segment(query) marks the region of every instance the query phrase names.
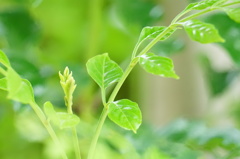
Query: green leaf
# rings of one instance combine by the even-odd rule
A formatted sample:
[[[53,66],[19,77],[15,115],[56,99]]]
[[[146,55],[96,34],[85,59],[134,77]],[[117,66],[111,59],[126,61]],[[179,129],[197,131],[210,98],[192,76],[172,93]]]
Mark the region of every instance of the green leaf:
[[[7,82],[6,78],[1,78],[0,81],[0,89],[5,90],[3,91],[7,91]]]
[[[55,118],[56,120],[56,111],[55,111],[51,102],[48,101],[44,103],[44,111],[46,115],[48,118],[49,119],[51,120]]]
[[[34,102],[34,97],[33,90],[31,84],[28,80],[24,79],[23,78],[20,86],[20,88],[14,93],[16,94],[11,94],[11,96],[8,96],[8,98],[18,101],[25,104],[30,104],[28,103]]]
[[[5,66],[7,67],[10,66],[10,63],[6,55],[0,50],[0,63],[1,63]]]
[[[57,112],[55,111],[53,106],[51,102],[50,103],[49,101],[44,104],[44,111],[50,121],[54,122],[52,123],[54,124],[60,128],[60,129],[69,128],[76,126],[79,122],[80,121],[79,117],[73,114],[71,114],[63,112]]]
[[[228,1],[226,0],[203,0],[203,1],[192,3],[188,5],[185,9],[185,11],[188,10],[188,11],[193,10],[202,10],[208,8],[208,7],[217,6],[226,2]]]
[[[145,40],[149,39],[153,39],[155,38],[167,28],[163,26],[156,26],[152,27],[146,26],[148,27],[144,27],[141,32],[139,39],[139,43],[140,43]],[[172,30],[165,35],[165,36],[160,39],[160,40],[164,40],[168,38],[169,36],[173,34],[176,29],[175,29],[173,30]]]
[[[31,84],[28,80],[24,79],[22,79],[10,66],[7,71],[6,79],[7,83],[8,98],[18,101],[25,104],[28,104],[34,101],[34,97],[33,90]]]
[[[121,77],[123,73],[122,69],[118,66],[118,64],[111,60],[110,59],[107,53],[104,54],[100,55],[99,55],[92,58],[87,62],[87,70],[89,74],[99,86],[103,89],[105,89],[113,83],[117,82]]]
[[[146,54],[141,56],[139,62],[142,67],[148,72],[155,75],[160,75],[158,76],[173,78],[178,79],[179,77],[175,74],[174,69],[173,63],[171,59],[164,57],[158,56],[152,53],[148,53]]]
[[[15,70],[10,67],[9,67],[7,71],[7,76],[6,74],[7,82],[8,90],[9,94],[9,98],[15,94],[16,94],[16,93],[20,88],[22,83],[22,79],[15,71]]]
[[[187,33],[191,39],[199,42],[204,44],[206,43],[221,42],[225,42],[225,40],[219,35],[218,31],[213,24],[204,23],[198,20],[190,20],[188,21],[183,23],[184,28]]]
[[[233,20],[238,23],[240,23],[240,8],[226,8],[223,10],[225,10],[229,17]]]
[[[131,130],[135,133],[141,124],[142,122],[142,118],[141,111],[138,106],[138,104],[127,99],[121,99],[123,100],[116,101],[109,104],[108,115],[109,118],[114,122],[121,127],[126,129]]]
[[[58,125],[61,129],[74,127],[75,126],[79,123],[80,120],[79,117],[73,114],[69,114],[64,112],[59,112],[56,114],[58,118],[58,123],[57,123]]]

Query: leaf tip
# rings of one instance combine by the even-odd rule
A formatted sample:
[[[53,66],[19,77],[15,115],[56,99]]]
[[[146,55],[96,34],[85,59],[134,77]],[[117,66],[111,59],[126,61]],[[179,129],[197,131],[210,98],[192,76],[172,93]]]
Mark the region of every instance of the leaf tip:
[[[180,78],[177,74],[176,76],[175,74],[174,79],[179,80]]]
[[[132,130],[134,134],[137,134],[137,130]]]

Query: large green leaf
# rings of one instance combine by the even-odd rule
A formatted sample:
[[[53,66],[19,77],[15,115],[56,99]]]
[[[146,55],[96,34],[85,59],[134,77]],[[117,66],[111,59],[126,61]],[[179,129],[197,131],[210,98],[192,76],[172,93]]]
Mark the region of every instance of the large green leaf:
[[[95,56],[88,61],[86,65],[87,65],[87,70],[89,74],[102,89],[106,89],[107,87],[113,83],[117,82],[119,80],[123,73],[122,69],[113,61],[111,60],[110,59],[107,53],[104,54]]]
[[[238,23],[240,23],[240,8],[225,8],[225,10],[229,17],[233,20]]]
[[[7,82],[6,78],[1,78],[0,81],[0,89],[7,91]]]
[[[178,79],[179,77],[175,74],[174,69],[173,63],[171,59],[164,57],[158,56],[152,53],[148,53],[146,54],[141,56],[140,59],[140,65],[148,72],[152,74],[157,75],[164,77],[174,78]]]
[[[208,7],[217,6],[226,2],[228,1],[226,0],[203,0],[203,1],[192,3],[187,6],[185,10],[202,10],[208,8]]]
[[[52,102],[46,102],[44,105],[44,111],[48,118],[48,120],[52,121],[55,125],[57,125],[60,129],[69,128],[76,126],[79,122],[80,121],[79,117],[73,114],[71,114],[64,112],[56,112],[54,109],[52,104],[50,103]]]
[[[28,103],[34,102],[34,98],[33,91],[31,84],[28,80],[24,79],[22,79],[20,87],[18,90],[18,91],[15,92],[15,94],[11,94],[11,96],[8,96],[9,98],[20,102],[26,104],[30,104]]]
[[[141,111],[138,106],[138,104],[127,99],[121,99],[123,100],[116,101],[109,104],[108,115],[109,118],[118,125],[125,129],[132,130],[135,134],[142,122],[142,118]]]
[[[149,39],[153,39],[155,38],[167,28],[163,26],[157,26],[151,27],[147,26],[149,27],[144,27],[141,32],[139,39],[139,43],[140,43],[145,40]],[[173,30],[172,30],[165,35],[165,36],[160,39],[160,40],[164,40],[168,38],[171,34],[173,34],[176,29],[175,29]]]
[[[28,80],[24,79],[23,79],[10,67],[9,66],[6,77],[7,84],[8,98],[18,101],[25,104],[28,104],[34,101],[34,97],[33,90],[31,84]]]
[[[3,53],[0,49],[0,63],[1,63],[5,66],[10,66],[10,63],[7,57],[4,53],[4,51]]]
[[[9,98],[10,98],[16,94],[20,88],[22,84],[22,79],[15,71],[15,70],[10,67],[9,67],[7,71],[7,76],[6,74],[7,81],[8,91],[9,95],[8,93]]]
[[[219,35],[218,31],[213,24],[204,23],[198,20],[190,20],[188,21],[183,23],[184,28],[187,33],[191,39],[199,42],[204,44],[207,43],[220,42],[224,42],[225,40]]]

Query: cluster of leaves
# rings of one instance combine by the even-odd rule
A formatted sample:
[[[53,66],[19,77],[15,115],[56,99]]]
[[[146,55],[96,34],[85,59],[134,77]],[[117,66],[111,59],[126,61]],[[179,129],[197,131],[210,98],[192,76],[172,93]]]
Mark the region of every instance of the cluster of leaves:
[[[239,130],[238,130],[234,128],[210,128],[206,126],[203,122],[195,121],[189,121],[182,119],[178,119],[165,127],[159,130],[158,135],[160,135],[162,139],[163,138],[164,138],[170,142],[182,144],[184,144],[191,149],[195,151],[208,153],[213,155],[213,157],[224,158],[234,158],[238,156],[239,156],[239,148],[240,134]]]

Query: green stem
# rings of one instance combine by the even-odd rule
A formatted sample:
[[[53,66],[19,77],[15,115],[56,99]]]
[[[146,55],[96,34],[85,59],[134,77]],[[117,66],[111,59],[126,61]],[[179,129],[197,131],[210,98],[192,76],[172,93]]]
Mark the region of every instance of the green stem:
[[[180,18],[189,12],[190,12],[190,10],[186,10],[186,11],[180,13],[172,20],[171,24],[173,24],[177,22]]]
[[[132,70],[139,60],[139,58],[137,57],[133,59],[132,60],[126,69],[124,73],[115,87],[110,97],[109,98],[108,103],[109,103],[113,102],[116,96],[124,82]]]
[[[169,26],[162,32],[154,39],[139,53],[139,57],[140,56],[148,52],[156,43],[170,31],[176,27],[178,25],[173,24],[175,25],[171,25]]]
[[[73,141],[75,152],[76,159],[81,159],[81,155],[79,146],[79,142],[77,134],[76,127],[73,127],[72,130],[73,137]]]
[[[75,155],[76,159],[81,159],[81,154],[79,145],[79,141],[77,133],[76,127],[72,127],[71,132],[72,130],[72,136],[73,134],[72,140],[74,145]],[[69,114],[73,114],[72,107],[72,95],[70,95],[66,98],[68,98],[67,101],[67,110]]]
[[[45,127],[52,139],[56,145],[60,149],[61,155],[63,159],[68,159],[68,158],[64,150],[63,149],[59,140],[51,125],[42,111],[38,105],[34,102],[30,103],[30,105],[35,112],[36,114],[39,118],[42,123]]]
[[[102,101],[104,106],[106,105],[106,93],[104,88],[101,88]]]
[[[94,155],[97,142],[102,128],[106,118],[108,114],[108,109],[107,105],[105,106],[104,107],[98,123],[97,128],[91,143],[88,156],[87,159],[93,159]]]

